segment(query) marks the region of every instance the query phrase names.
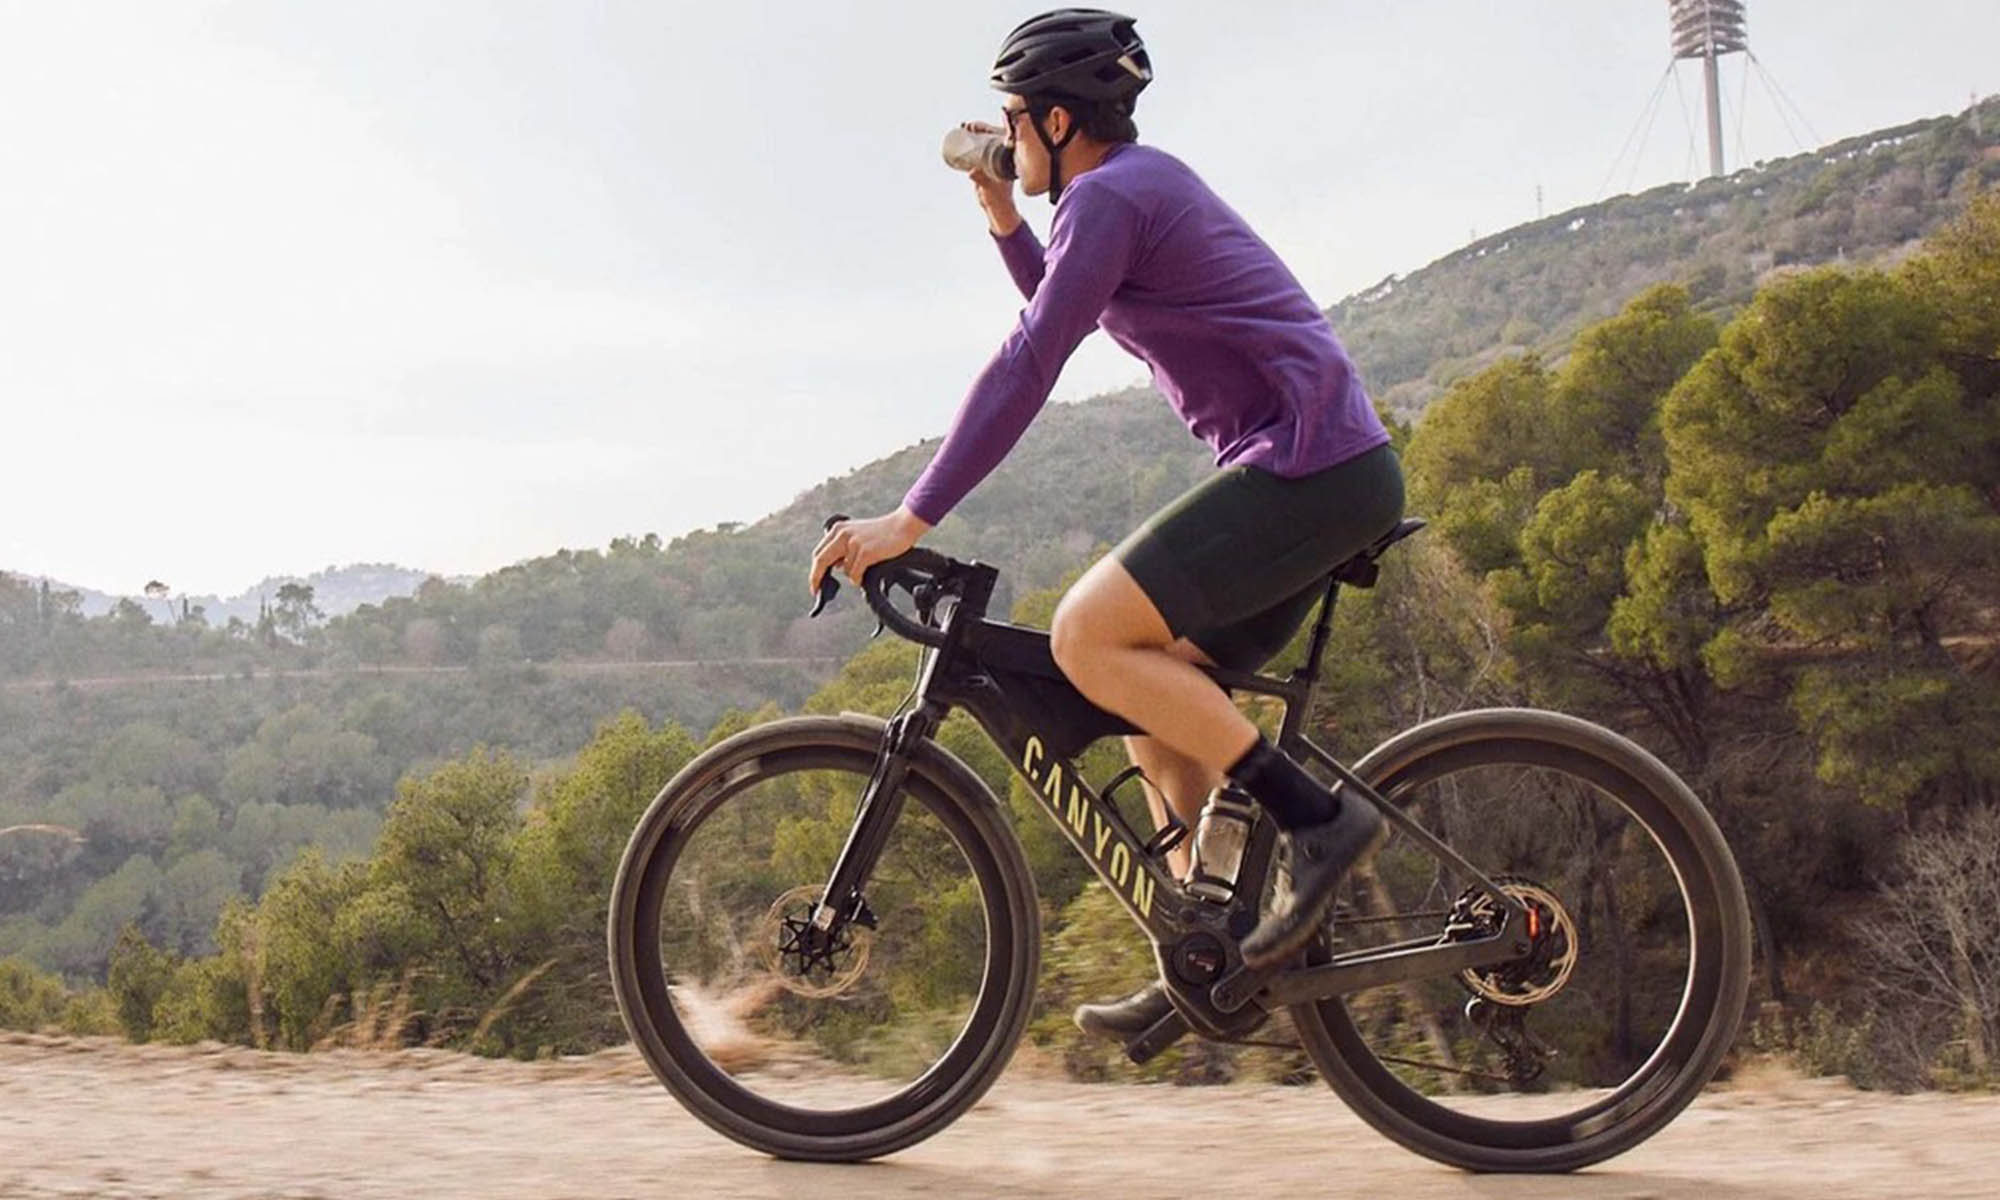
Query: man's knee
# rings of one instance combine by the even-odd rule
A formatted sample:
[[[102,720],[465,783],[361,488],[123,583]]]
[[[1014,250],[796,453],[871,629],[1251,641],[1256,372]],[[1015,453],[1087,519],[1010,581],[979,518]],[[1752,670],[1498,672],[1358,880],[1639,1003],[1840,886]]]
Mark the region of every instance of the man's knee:
[[[1150,600],[1115,559],[1104,559],[1090,569],[1059,601],[1051,625],[1051,650],[1059,667],[1074,679],[1077,666],[1088,664],[1092,651],[1108,648],[1168,647],[1174,640]]]
[[[1089,603],[1079,599],[1077,591],[1073,589],[1059,601],[1051,622],[1050,632],[1051,652],[1058,666],[1067,675],[1074,679],[1078,665],[1088,662],[1090,647],[1102,644],[1101,639],[1093,636],[1097,633]]]

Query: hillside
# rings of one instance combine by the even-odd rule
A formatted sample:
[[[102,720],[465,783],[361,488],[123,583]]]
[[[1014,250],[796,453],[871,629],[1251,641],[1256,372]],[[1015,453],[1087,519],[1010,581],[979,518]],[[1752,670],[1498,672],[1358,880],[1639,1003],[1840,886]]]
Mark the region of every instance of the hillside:
[[[314,588],[314,605],[328,617],[344,615],[365,604],[378,604],[389,597],[411,595],[432,573],[391,564],[354,564],[344,567],[330,566],[309,576],[270,576],[226,599],[216,594],[171,594],[172,609],[178,612],[184,600],[190,611],[199,608],[210,625],[225,625],[232,619],[254,624],[263,605],[273,602],[280,587],[298,582]],[[44,577],[28,575],[27,581],[36,587],[46,582],[53,591],[75,593],[78,611],[85,617],[103,616],[112,612],[121,599],[132,599],[165,614],[169,601],[146,599],[138,593],[113,594]]]
[[[2000,97],[1990,97],[1961,114],[1911,122],[1692,185],[1674,183],[1584,206],[1483,238],[1417,271],[1389,278],[1330,307],[1330,317],[1380,402],[1406,420],[1417,415],[1444,386],[1508,351],[1531,350],[1558,357],[1581,328],[1612,315],[1631,297],[1656,282],[1680,282],[1704,310],[1721,315],[1748,302],[1759,280],[1786,269],[1838,261],[1860,263],[1896,257],[1960,212],[1972,196],[2000,180]]]
[[[607,550],[568,550],[517,564],[465,585],[429,583],[415,596],[364,607],[326,626],[323,643],[337,662],[413,661],[423,665],[516,659],[543,662],[577,658],[734,660],[767,657],[845,657],[864,640],[873,622],[855,596],[844,596],[821,620],[808,620],[804,572],[828,514],[873,515],[894,507],[936,447],[926,441],[812,488],[781,510],[747,526],[727,524],[663,542],[656,537],[616,539]],[[1211,470],[1209,457],[1155,394],[1134,390],[1045,410],[1007,461],[925,541],[942,552],[994,562],[1003,572],[995,607],[1002,612],[1023,592],[1053,586],[1099,545],[1115,542],[1151,512]]]

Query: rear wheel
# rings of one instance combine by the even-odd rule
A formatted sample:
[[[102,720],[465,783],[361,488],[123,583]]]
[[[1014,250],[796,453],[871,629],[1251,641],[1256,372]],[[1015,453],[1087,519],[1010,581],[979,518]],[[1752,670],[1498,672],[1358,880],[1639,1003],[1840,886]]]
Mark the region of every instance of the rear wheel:
[[[1563,715],[1529,710],[1490,710],[1443,717],[1394,738],[1354,767],[1358,775],[1527,906],[1526,927],[1511,930],[1533,947],[1520,963],[1346,995],[1291,1010],[1307,1051],[1334,1090],[1379,1131],[1420,1154],[1475,1171],[1568,1171],[1621,1153],[1667,1125],[1712,1077],[1738,1029],[1749,981],[1750,927],[1740,876],[1713,820],[1686,786],[1651,754],[1607,729]],[[1407,837],[1395,837],[1353,881],[1331,929],[1333,954],[1419,938],[1476,936],[1496,928],[1498,907]]]
[[[888,843],[863,893],[874,926],[855,921],[828,940],[810,919],[873,770],[884,726],[871,718],[789,719],[744,732],[703,753],[670,782],[636,826],[613,890],[608,932],[615,990],[629,1033],[656,1075],[697,1117],[742,1143],[781,1157],[854,1161],[894,1152],[938,1131],[972,1105],[1003,1069],[1027,1019],[1038,966],[1038,916],[1026,860],[991,794],[963,764],[928,742],[914,756]]]

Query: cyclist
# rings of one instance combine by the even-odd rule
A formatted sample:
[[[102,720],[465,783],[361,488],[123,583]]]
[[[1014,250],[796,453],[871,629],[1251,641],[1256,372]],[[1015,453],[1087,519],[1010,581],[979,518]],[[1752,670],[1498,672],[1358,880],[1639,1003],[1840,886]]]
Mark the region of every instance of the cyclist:
[[[1345,803],[1269,742],[1195,663],[1254,670],[1283,648],[1305,618],[1331,569],[1393,528],[1403,513],[1402,471],[1355,368],[1320,310],[1271,249],[1179,159],[1137,142],[1133,105],[1153,73],[1133,19],[1101,10],[1069,8],[1033,17],[1006,36],[992,71],[1024,193],[1047,194],[1056,211],[1046,248],[1020,217],[1010,183],[975,174],[974,187],[1003,261],[1027,301],[1015,328],[970,389],[942,446],[894,513],[836,524],[814,550],[809,583],[838,567],[856,582],[869,566],[907,551],[1004,458],[1044,403],[1065,360],[1096,327],[1150,366],[1154,382],[1195,435],[1213,447],[1219,471],[1148,519],[1064,594],[1050,628],[1056,664],[1086,698],[1146,731],[1126,745],[1157,794],[1149,794],[1157,821],[1170,809],[1192,825],[1207,795],[1228,776],[1251,794],[1276,821],[1291,846],[1290,889],[1240,946],[1251,967],[1274,964],[1302,948],[1331,907],[1339,880],[1386,836],[1382,818],[1368,803]],[[1090,1033],[1131,1038],[1172,1008],[1157,980],[1119,1002],[1079,1007],[1076,1021]]]

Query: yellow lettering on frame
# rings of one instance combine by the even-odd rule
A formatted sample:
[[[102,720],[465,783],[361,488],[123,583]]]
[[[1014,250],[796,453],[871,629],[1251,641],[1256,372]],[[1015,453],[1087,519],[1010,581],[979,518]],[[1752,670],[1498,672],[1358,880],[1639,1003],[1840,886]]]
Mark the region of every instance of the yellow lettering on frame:
[[[1072,784],[1069,794],[1067,816],[1069,824],[1078,836],[1082,836],[1086,827],[1087,809],[1081,789]]]
[[[1116,884],[1120,887],[1126,886],[1129,879],[1132,865],[1129,851],[1123,841],[1113,845],[1110,860],[1110,870]]]
[[[1154,883],[1152,878],[1146,871],[1137,871],[1133,876],[1131,892],[1134,904],[1142,916],[1149,916],[1154,892]]]
[[[1024,745],[1023,764],[1024,770],[1028,772],[1031,777],[1035,774],[1039,761],[1044,757],[1044,748],[1038,737],[1030,736]]]
[[[1093,850],[1095,857],[1101,860],[1111,832],[1100,814],[1093,812],[1092,819],[1094,830],[1094,837]]]
[[[1043,791],[1051,810],[1061,813],[1063,777],[1060,763],[1051,765],[1050,771],[1043,783]]]

